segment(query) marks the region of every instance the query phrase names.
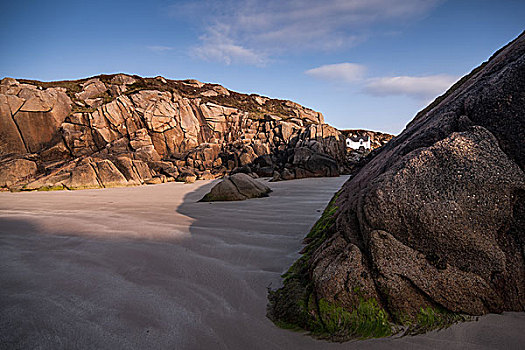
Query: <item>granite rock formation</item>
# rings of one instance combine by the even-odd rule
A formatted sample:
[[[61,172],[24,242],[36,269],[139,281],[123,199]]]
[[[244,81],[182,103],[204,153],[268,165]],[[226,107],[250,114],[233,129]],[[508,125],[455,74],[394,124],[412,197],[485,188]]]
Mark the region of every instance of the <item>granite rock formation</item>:
[[[177,180],[189,182],[223,176],[239,167],[270,177],[287,169],[294,177],[317,176],[335,176],[344,171],[345,153],[344,139],[338,130],[324,123],[322,114],[301,106],[293,102],[237,93],[215,84],[205,84],[195,80],[173,81],[161,77],[151,78],[117,74],[72,81],[43,82],[9,78],[2,79],[0,86],[0,187],[16,190],[74,189],[137,185]]]
[[[303,255],[285,275],[284,287],[270,293],[269,316],[279,325],[298,327],[339,340],[355,337],[388,335],[405,325],[409,331],[422,331],[446,325],[467,316],[506,311],[525,311],[525,34],[523,34],[461,80],[424,110],[420,112],[401,134],[386,145],[343,186],[307,237]]]
[[[213,187],[201,200],[202,202],[223,201],[237,201],[255,198],[267,197],[271,190],[268,186],[244,173],[236,173],[224,179]]]
[[[395,136],[387,133],[361,129],[342,129],[341,132],[345,138],[349,137],[358,136],[368,136],[371,141],[371,149],[373,150],[381,147],[387,144],[387,143]]]

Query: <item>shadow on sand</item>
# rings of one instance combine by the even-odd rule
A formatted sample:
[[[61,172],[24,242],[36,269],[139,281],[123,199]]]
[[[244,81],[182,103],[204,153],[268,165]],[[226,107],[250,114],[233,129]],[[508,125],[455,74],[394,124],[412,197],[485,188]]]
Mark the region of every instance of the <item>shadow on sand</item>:
[[[87,349],[350,349],[415,349],[426,348],[477,349],[481,348],[518,349],[523,343],[524,314],[512,313],[482,317],[480,321],[455,326],[449,329],[421,336],[337,344],[318,341],[302,334],[278,329],[265,317],[267,300],[266,287],[279,285],[282,274],[298,256],[303,238],[333,195],[346,179],[342,178],[304,179],[270,184],[274,192],[268,198],[213,204],[196,202],[213,186],[211,182],[184,187],[177,183],[142,188],[87,191],[58,194],[30,193],[8,198],[14,203],[2,206],[0,224],[0,348]],[[113,236],[109,239],[99,235],[86,235],[77,233],[72,223],[78,222],[92,230],[103,229],[99,210],[101,206],[106,224],[111,223],[111,231],[120,230],[176,232],[178,239],[144,235],[135,239],[133,235]],[[59,235],[36,224],[40,214],[49,223],[63,227]],[[60,221],[49,213],[69,213],[71,221]],[[79,208],[97,207],[87,216]],[[190,235],[180,236],[178,232],[188,226]],[[186,190],[183,201],[174,197]],[[44,215],[39,209],[47,205]],[[78,208],[69,203],[79,203]]]

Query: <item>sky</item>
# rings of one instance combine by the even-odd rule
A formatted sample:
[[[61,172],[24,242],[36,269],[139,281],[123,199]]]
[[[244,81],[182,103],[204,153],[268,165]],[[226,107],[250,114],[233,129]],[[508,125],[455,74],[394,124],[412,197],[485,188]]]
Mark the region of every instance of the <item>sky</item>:
[[[292,100],[324,114],[326,122],[338,128],[362,128],[398,134],[417,113],[458,79],[489,58],[494,52],[519,35],[525,28],[525,0],[268,0],[178,1],[156,0],[98,1],[19,1],[0,1],[0,77],[26,78],[46,81],[75,79],[120,72],[150,77],[159,75],[172,79],[197,79],[204,82],[217,83],[235,91]]]

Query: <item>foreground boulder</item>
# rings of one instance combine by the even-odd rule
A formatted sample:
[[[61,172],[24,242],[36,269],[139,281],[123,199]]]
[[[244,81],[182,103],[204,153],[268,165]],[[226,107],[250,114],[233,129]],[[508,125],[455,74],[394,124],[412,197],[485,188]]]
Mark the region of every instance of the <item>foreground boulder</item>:
[[[272,190],[261,182],[254,179],[248,175],[243,173],[237,173],[227,178],[226,178],[214,186],[209,193],[200,200],[205,202],[220,201],[235,201],[244,200],[252,198],[256,198],[267,197]]]
[[[525,35],[522,34],[418,114],[401,135],[392,140],[353,176],[335,196],[306,239],[302,257],[286,273],[283,287],[269,294],[268,316],[280,326],[306,329],[317,335],[335,340],[346,340],[351,338],[386,336],[403,330],[410,334],[447,326],[470,316],[496,312],[525,310],[525,99]]]

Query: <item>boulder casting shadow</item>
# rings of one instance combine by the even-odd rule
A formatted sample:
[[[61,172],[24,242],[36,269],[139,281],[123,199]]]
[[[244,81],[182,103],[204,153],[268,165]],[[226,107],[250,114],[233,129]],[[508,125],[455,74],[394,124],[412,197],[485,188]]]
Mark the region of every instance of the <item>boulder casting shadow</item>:
[[[267,197],[272,190],[264,184],[243,173],[236,173],[218,183],[200,200],[201,202],[224,201],[237,201],[255,198]]]

